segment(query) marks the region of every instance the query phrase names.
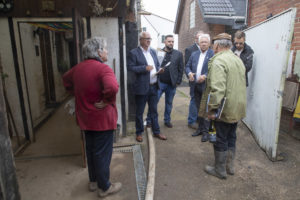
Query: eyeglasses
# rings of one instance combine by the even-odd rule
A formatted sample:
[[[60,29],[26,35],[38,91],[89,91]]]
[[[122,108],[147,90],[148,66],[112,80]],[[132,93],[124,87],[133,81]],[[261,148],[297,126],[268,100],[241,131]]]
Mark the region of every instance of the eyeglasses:
[[[244,45],[244,43],[242,42],[236,42],[233,44],[238,45]]]
[[[150,41],[153,39],[151,38],[140,38],[142,39]]]

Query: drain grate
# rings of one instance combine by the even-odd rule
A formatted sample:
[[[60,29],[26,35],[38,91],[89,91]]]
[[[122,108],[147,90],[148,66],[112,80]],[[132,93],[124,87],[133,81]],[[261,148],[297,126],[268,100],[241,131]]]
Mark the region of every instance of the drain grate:
[[[144,200],[145,198],[146,191],[147,187],[147,180],[146,173],[144,165],[142,153],[140,145],[131,145],[133,146],[119,147],[114,147],[114,152],[124,153],[128,153],[132,152],[133,153],[133,157],[135,172],[137,189],[138,193],[138,199],[140,200]]]

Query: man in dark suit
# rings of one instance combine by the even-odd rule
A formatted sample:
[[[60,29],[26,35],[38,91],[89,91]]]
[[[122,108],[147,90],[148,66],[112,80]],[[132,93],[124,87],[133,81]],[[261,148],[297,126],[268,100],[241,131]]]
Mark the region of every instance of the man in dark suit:
[[[134,72],[136,76],[136,79],[133,85],[133,90],[135,94],[136,110],[136,140],[141,143],[143,140],[142,134],[144,130],[143,119],[143,115],[146,103],[147,102],[149,106],[152,129],[154,136],[162,140],[166,140],[167,139],[164,135],[160,133],[160,128],[158,122],[158,118],[157,107],[158,99],[157,92],[159,85],[159,80],[158,76],[159,70],[159,64],[156,52],[150,48],[151,40],[151,35],[147,32],[141,32],[140,37],[139,35],[140,46],[130,51],[127,60],[128,65],[127,66],[128,70]]]
[[[199,36],[199,42],[200,50],[193,52],[186,66],[185,70],[190,82],[190,93],[195,99],[197,115],[198,116],[199,107],[200,105],[202,94],[205,88],[205,81],[207,76],[208,68],[208,62],[210,58],[214,55],[213,51],[209,48],[210,44],[210,36],[207,34],[203,34]],[[201,141],[204,142],[208,141],[209,137],[209,121],[199,116],[199,123],[198,128],[196,132],[191,135],[196,136],[203,134]]]
[[[171,122],[171,115],[173,99],[175,95],[176,91],[176,87],[181,84],[182,78],[184,65],[183,67],[183,56],[181,52],[177,50],[173,49],[174,43],[174,39],[173,35],[166,35],[164,40],[165,46],[162,51],[164,52],[164,56],[162,61],[161,64],[161,69],[164,71],[160,74],[159,78],[160,82],[159,83],[158,97],[158,101],[163,93],[165,93],[165,104],[164,119],[164,123],[168,128],[172,128],[174,126]],[[147,120],[147,125],[149,125],[149,113],[148,111]]]
[[[246,37],[245,33],[241,31],[237,31],[234,36],[234,44],[231,50],[236,55],[240,57],[243,62],[246,69],[245,75],[246,77],[246,84],[247,88],[249,84],[248,81],[248,72],[252,69],[253,57],[254,52],[250,46],[245,43],[245,37]]]
[[[188,127],[195,129],[197,129],[198,126],[197,121],[197,115],[195,101],[193,94],[190,93],[191,98],[189,107],[188,120]],[[194,44],[185,49],[185,66],[186,66],[190,57],[192,53],[199,50],[200,48],[198,42],[199,44],[199,36],[205,32],[199,31],[197,31],[194,35],[194,40],[195,40]]]

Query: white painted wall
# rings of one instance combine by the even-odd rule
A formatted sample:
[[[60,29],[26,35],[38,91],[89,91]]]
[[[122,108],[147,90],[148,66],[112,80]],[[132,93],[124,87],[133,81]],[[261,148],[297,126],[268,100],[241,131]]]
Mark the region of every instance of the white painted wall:
[[[152,15],[142,15],[141,18],[141,28],[146,27],[146,31],[150,33],[152,38],[151,47],[155,49],[159,48],[163,48],[165,46],[162,42],[162,35],[168,35],[170,34],[174,35],[174,49],[178,49],[178,35],[173,33],[174,26],[174,22],[167,19],[162,18],[156,15],[150,14]]]
[[[20,104],[19,99],[19,95],[17,87],[17,83],[16,79],[15,70],[12,51],[10,35],[9,31],[9,27],[7,18],[0,18],[0,34],[1,38],[0,47],[1,64],[3,68],[3,73],[7,74],[9,76],[5,80],[7,95],[12,111],[14,119],[15,119],[16,126],[18,131],[21,136],[24,136],[24,130]]]
[[[21,39],[21,44],[24,61],[26,81],[27,83],[29,99],[31,111],[31,116],[33,121],[33,125],[36,126],[43,118],[47,117],[47,113],[45,93],[44,82],[42,67],[42,62],[40,44],[39,38],[38,34],[33,35],[33,31],[37,29],[37,28],[25,22],[19,23]],[[57,61],[55,41],[55,32],[49,31],[50,36],[50,40],[52,59],[52,64],[54,80],[56,99],[57,103],[63,101],[68,95],[65,90],[63,86],[62,79],[62,74],[58,70],[57,65]],[[39,56],[36,56],[35,45],[39,46]],[[70,53],[65,52],[67,56]]]
[[[108,58],[107,64],[113,69],[115,69],[115,74],[117,78],[117,80],[120,86],[120,61],[119,50],[120,52],[119,45],[118,23],[118,18],[97,18],[93,17],[90,21],[91,27],[91,36],[93,37],[97,36],[106,38],[107,42]],[[121,124],[121,115],[122,117],[121,108],[120,87],[119,90],[117,97],[118,119],[118,124]],[[115,59],[115,65],[113,64]]]
[[[37,34],[33,37],[33,31],[37,29],[31,25],[27,23],[19,23],[21,39],[20,42],[21,42],[24,61],[25,70],[25,74],[27,82],[28,92],[32,118],[34,124],[41,116],[44,110],[46,109],[45,104],[46,100],[45,99],[45,91],[43,79],[41,52],[39,56],[36,56],[35,51],[35,45],[38,45],[40,47],[39,37]]]

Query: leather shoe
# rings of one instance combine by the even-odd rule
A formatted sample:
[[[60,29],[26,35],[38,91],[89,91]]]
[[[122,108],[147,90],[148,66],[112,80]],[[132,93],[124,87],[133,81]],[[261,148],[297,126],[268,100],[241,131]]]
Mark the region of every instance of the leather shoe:
[[[196,123],[191,123],[193,124],[188,124],[188,127],[193,129],[197,129],[198,128],[198,124]]]
[[[156,137],[161,140],[167,140],[167,137],[164,135],[160,133],[161,134],[155,134],[152,136]]]
[[[207,133],[205,133],[202,135],[201,142],[207,142],[209,139],[209,134]]]
[[[164,124],[166,127],[171,128],[173,127],[172,123],[168,122],[169,123],[164,123]]]
[[[199,130],[198,130],[192,134],[192,137],[196,137],[197,136],[202,135],[202,132]]]
[[[139,142],[143,142],[143,136],[141,135],[137,135],[136,137],[136,141]]]

